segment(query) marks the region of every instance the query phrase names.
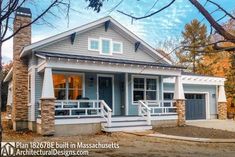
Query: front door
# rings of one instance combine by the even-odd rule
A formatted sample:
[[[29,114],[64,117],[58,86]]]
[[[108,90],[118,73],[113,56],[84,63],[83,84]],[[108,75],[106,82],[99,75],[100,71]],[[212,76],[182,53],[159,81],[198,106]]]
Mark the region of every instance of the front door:
[[[113,77],[109,76],[99,76],[98,79],[98,96],[99,100],[104,100],[108,106],[112,109],[113,103]]]

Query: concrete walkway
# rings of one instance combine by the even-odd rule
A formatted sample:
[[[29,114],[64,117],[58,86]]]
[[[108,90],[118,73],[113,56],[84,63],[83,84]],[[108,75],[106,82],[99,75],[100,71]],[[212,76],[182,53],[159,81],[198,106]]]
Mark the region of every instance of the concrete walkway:
[[[187,126],[188,125],[200,127],[209,128],[224,130],[228,131],[235,132],[235,120],[220,120],[216,119],[214,120],[202,120],[186,121]]]

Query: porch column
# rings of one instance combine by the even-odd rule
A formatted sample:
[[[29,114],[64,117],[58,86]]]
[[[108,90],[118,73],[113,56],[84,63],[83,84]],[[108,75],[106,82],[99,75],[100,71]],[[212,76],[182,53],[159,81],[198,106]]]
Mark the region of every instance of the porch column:
[[[177,76],[175,79],[175,84],[174,99],[176,102],[177,112],[178,116],[177,125],[180,126],[184,126],[185,124],[185,100],[183,87],[181,79],[181,76]]]
[[[54,135],[55,131],[55,101],[54,90],[52,74],[52,69],[50,68],[45,68],[44,75],[43,85],[42,89],[41,104],[41,134],[44,135]]]
[[[227,103],[224,87],[224,85],[220,85],[219,88],[218,102],[217,107],[218,115],[218,119],[224,120],[227,119],[227,106],[226,101]]]
[[[128,113],[129,111],[129,107],[128,94],[128,73],[125,73],[125,115],[126,115],[130,114]]]

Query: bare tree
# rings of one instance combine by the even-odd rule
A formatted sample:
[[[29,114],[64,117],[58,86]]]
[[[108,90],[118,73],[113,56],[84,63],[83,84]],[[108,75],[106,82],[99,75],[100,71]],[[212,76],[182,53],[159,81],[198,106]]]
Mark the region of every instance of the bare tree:
[[[46,16],[51,16],[58,17],[57,15],[53,13],[55,11],[69,20],[69,16],[70,10],[75,10],[73,9],[72,9],[70,4],[70,0],[54,0],[48,1],[48,5],[43,7],[44,8],[39,8],[38,5],[41,2],[38,0],[1,0],[0,3],[0,86],[1,88],[3,78],[2,67],[2,44],[13,37],[14,36],[20,31],[25,28],[33,24],[40,22],[44,24],[51,25],[49,21],[46,21],[45,15]],[[12,25],[15,15],[16,10],[21,7],[24,6],[34,6],[35,8],[36,9],[41,10],[32,20],[29,24],[23,25],[16,30],[13,31]],[[2,140],[2,118],[0,113],[0,120],[1,121],[0,128],[0,143]],[[2,91],[0,89],[0,112],[2,107],[1,102],[1,93]]]

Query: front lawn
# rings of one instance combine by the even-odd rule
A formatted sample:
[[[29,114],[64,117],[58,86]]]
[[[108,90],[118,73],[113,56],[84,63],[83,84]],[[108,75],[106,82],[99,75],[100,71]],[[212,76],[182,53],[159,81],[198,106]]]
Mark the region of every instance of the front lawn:
[[[160,133],[169,135],[182,136],[190,137],[203,138],[212,138],[221,139],[219,138],[229,139],[234,138],[235,140],[235,132],[232,132],[215,129],[205,128],[198,127],[192,126],[187,126],[183,127],[172,127],[158,128],[154,129],[154,131]]]

